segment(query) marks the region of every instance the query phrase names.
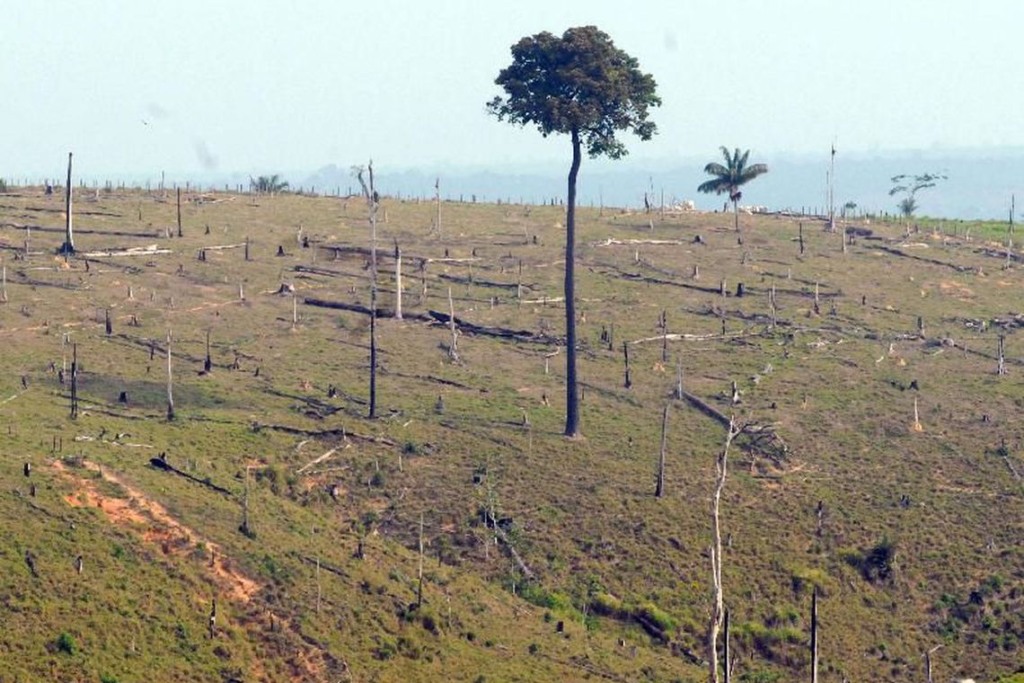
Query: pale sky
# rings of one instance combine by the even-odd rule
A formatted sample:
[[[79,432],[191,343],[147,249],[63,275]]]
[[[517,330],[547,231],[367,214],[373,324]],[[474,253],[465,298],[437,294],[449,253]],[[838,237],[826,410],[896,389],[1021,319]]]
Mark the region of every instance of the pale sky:
[[[686,157],[716,158],[718,146],[751,148],[758,159],[781,153],[826,153],[834,138],[841,152],[1024,145],[1024,4],[1018,0],[584,0],[286,1],[194,1],[21,0],[6,7],[0,35],[0,177],[61,176],[68,151],[75,151],[76,171],[87,177],[177,175],[241,172],[262,173],[361,163],[372,157],[377,168],[505,167],[568,160],[569,140],[499,123],[485,113],[484,103],[499,91],[492,81],[510,59],[509,46],[525,35],[595,23],[655,77],[664,106],[652,111],[660,132],[651,142],[628,141],[632,158],[655,161]]]

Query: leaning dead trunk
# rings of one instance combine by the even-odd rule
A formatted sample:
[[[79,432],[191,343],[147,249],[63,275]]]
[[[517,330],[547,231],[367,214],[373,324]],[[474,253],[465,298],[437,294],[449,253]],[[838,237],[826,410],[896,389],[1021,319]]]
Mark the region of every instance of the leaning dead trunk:
[[[716,483],[712,501],[712,520],[713,542],[711,553],[713,597],[712,613],[709,628],[708,639],[709,681],[713,683],[719,683],[718,635],[722,625],[724,613],[722,577],[722,547],[720,521],[720,502],[726,479],[728,453],[732,442],[740,430],[736,428],[735,419],[730,418],[726,440],[716,462]]]

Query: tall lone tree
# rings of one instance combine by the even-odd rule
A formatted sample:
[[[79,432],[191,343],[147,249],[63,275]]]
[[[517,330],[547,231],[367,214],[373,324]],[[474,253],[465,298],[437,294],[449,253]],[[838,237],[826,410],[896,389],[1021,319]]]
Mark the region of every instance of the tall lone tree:
[[[708,163],[704,168],[704,172],[715,177],[703,183],[697,188],[699,192],[706,193],[723,194],[727,193],[734,209],[734,224],[736,232],[739,232],[738,202],[742,197],[741,186],[761,175],[768,172],[768,167],[764,164],[760,163],[748,165],[749,150],[742,152],[737,147],[732,154],[724,145],[720,148],[726,164],[715,162]]]
[[[501,71],[495,81],[505,92],[488,103],[488,111],[500,120],[523,126],[533,123],[545,138],[554,133],[569,134],[572,146],[572,157],[567,186],[565,269],[566,345],[567,351],[565,436],[575,437],[580,433],[576,361],[575,292],[574,266],[576,185],[584,147],[591,159],[603,155],[616,160],[628,153],[623,143],[616,139],[617,130],[631,132],[643,140],[649,140],[657,130],[655,124],[647,119],[649,109],[660,105],[653,76],[642,72],[636,59],[616,47],[609,36],[594,26],[568,28],[561,37],[545,32],[523,38],[511,47],[513,63]]]

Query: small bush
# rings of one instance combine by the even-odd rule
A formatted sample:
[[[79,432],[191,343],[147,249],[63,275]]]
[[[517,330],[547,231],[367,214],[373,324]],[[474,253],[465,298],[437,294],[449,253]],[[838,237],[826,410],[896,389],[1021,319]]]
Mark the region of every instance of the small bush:
[[[56,651],[71,655],[75,654],[77,648],[74,640],[72,636],[66,632],[62,632],[55,641]]]

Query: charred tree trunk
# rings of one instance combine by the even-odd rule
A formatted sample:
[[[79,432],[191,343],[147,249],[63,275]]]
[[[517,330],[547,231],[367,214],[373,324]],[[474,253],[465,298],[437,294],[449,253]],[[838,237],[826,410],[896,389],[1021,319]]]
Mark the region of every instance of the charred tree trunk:
[[[811,683],[818,683],[818,619],[817,596],[817,587],[815,587],[812,593],[811,628]]]
[[[395,286],[396,290],[395,309],[395,318],[400,320],[403,318],[402,303],[402,257],[401,250],[396,239],[394,252],[395,266]]]
[[[73,346],[73,352],[71,368],[71,391],[70,398],[71,402],[70,411],[70,415],[71,419],[77,419],[78,413],[78,373],[77,350],[77,342]]]
[[[177,225],[177,235],[179,238],[183,237],[182,225],[181,208],[181,189],[176,187],[176,203]]]

